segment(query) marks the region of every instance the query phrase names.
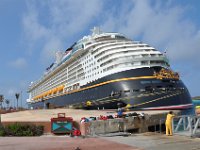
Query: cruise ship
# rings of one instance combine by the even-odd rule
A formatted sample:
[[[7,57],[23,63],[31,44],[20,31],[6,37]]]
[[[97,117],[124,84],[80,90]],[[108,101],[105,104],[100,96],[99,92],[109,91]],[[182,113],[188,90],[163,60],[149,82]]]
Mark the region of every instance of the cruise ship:
[[[42,77],[37,81],[31,83],[28,88],[29,97],[27,101],[30,107],[34,109],[39,108],[52,108],[73,106],[77,108],[90,108],[99,109],[116,108],[120,102],[123,106],[128,106],[133,109],[138,110],[156,110],[187,109],[192,107],[192,101],[188,90],[180,78],[179,73],[172,71],[168,60],[166,54],[161,52],[149,45],[139,41],[134,41],[119,33],[109,33],[103,32],[97,27],[91,30],[92,31],[91,35],[85,36],[64,51],[57,51],[55,62],[47,67]]]

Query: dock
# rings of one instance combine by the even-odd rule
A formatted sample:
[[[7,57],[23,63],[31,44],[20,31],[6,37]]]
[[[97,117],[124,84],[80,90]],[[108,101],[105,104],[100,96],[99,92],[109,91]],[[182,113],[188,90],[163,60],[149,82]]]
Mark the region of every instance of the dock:
[[[100,149],[109,150],[112,146],[112,149],[119,150],[161,150],[159,149],[168,150],[180,150],[178,149],[187,150],[198,150],[200,146],[200,138],[196,138],[177,133],[172,136],[167,136],[160,130],[165,120],[166,115],[169,111],[137,111],[136,114],[145,113],[144,117],[138,117],[134,116],[130,117],[91,121],[89,122],[80,123],[80,119],[83,117],[87,117],[105,115],[112,115],[116,114],[116,110],[85,110],[63,109],[50,109],[48,110],[29,110],[17,112],[12,113],[2,114],[2,123],[3,125],[15,123],[43,125],[45,129],[45,135],[38,137],[0,137],[0,149],[2,148],[7,150],[18,149],[32,149],[45,150],[49,149],[54,150],[60,149],[83,150],[85,149],[90,150],[94,149],[97,150],[102,150]],[[68,135],[57,136],[53,134],[51,134],[50,119],[56,117],[58,113],[66,113],[66,116],[72,117],[80,129],[84,136],[78,137],[71,137]],[[181,111],[174,111],[175,114],[179,114]],[[125,113],[126,114],[132,113],[134,112],[130,111]]]
[[[80,129],[83,135],[95,135],[102,134],[125,131],[131,130],[135,130],[137,133],[141,133],[146,132],[153,130],[157,130],[159,131],[163,125],[165,121],[166,115],[168,111],[131,111],[124,113],[127,114],[134,113],[141,114],[141,113],[145,115],[144,117],[135,116],[122,118],[117,118],[105,120],[98,120],[84,123],[80,123],[81,118],[86,117],[84,118],[95,117],[113,115],[117,115],[116,110],[90,110],[70,109],[40,109],[36,110],[29,110],[17,112],[12,113],[2,114],[1,120],[4,125],[15,123],[17,122],[23,124],[27,124],[43,125],[44,127],[44,132],[47,133],[51,133],[51,124],[50,122],[51,118],[56,118],[58,113],[65,113],[67,117],[72,117],[75,123],[76,128]],[[179,114],[179,111],[174,112]]]
[[[104,137],[100,137],[78,138],[75,137],[73,138],[66,136],[60,136],[46,135],[39,137],[0,137],[0,149],[7,150],[19,149],[22,150],[36,150],[34,149],[41,150],[82,150],[111,150],[109,149],[116,150],[199,150],[200,146],[200,138],[190,138],[186,136],[181,136],[177,135],[171,136],[167,136],[163,134],[157,133],[148,132],[146,133],[134,134],[130,136],[124,136]]]

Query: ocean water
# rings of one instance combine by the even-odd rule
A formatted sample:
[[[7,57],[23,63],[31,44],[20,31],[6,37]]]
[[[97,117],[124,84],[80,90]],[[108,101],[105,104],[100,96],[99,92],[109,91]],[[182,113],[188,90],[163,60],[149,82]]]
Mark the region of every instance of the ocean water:
[[[198,106],[200,106],[200,100],[192,100],[193,103],[195,107]]]
[[[196,106],[200,106],[200,100],[192,100],[193,106],[192,108],[184,110],[181,111],[181,115],[195,115],[195,110]]]
[[[195,115],[195,105],[193,105],[193,107],[189,109],[186,109],[181,111],[181,115]]]
[[[200,106],[200,100],[194,100],[192,101],[193,103],[193,107],[189,109],[187,109],[181,110],[181,115],[194,115],[197,113],[195,112],[196,106]]]

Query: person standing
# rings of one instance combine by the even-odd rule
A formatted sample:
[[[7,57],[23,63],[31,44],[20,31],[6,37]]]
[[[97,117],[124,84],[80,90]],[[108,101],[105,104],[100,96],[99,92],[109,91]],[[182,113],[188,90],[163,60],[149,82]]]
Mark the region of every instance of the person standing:
[[[169,135],[172,136],[173,135],[172,130],[172,119],[174,116],[173,111],[169,111],[169,113],[167,115],[165,124],[166,126],[166,135],[169,136]]]
[[[123,110],[120,106],[120,108],[118,108],[117,113],[118,118],[122,118],[123,116]]]
[[[122,118],[123,114],[123,109],[121,107],[121,103],[116,104],[118,105],[117,113],[117,117],[120,118]]]

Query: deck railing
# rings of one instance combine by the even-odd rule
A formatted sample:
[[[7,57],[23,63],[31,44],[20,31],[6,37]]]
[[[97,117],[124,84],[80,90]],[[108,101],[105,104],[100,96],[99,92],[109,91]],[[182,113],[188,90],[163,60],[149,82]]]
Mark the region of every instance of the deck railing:
[[[195,137],[199,136],[200,134],[200,116],[194,115],[182,115],[184,116],[180,116],[174,117],[172,123],[173,133],[178,134],[184,134],[188,136]]]

